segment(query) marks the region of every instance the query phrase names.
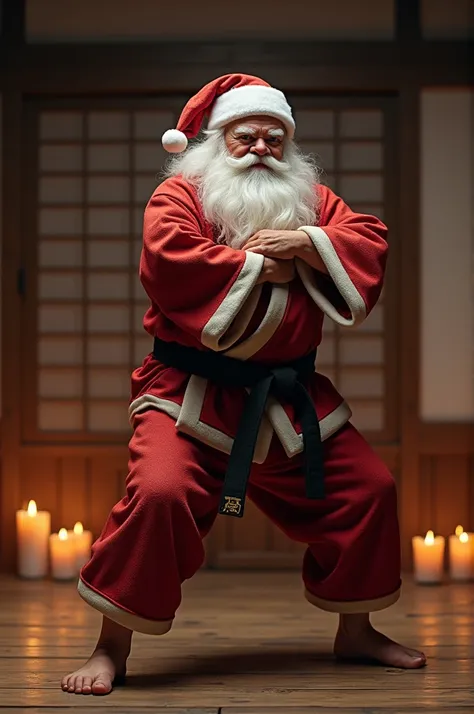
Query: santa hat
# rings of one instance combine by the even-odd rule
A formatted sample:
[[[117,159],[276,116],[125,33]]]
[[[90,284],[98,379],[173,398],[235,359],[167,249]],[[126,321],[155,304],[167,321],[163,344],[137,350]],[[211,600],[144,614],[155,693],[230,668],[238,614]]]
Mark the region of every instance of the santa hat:
[[[185,150],[189,139],[198,136],[204,117],[208,117],[207,130],[213,130],[222,128],[232,121],[251,116],[264,115],[279,119],[285,127],[291,139],[294,135],[295,124],[290,107],[283,93],[258,77],[242,74],[229,74],[218,78],[206,85],[188,101],[183,110],[175,129],[167,130],[162,137],[162,145],[169,153],[179,153]]]

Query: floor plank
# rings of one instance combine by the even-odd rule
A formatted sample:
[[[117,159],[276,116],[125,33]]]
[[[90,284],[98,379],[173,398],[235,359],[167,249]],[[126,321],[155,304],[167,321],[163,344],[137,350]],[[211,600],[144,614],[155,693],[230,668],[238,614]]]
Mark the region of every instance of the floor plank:
[[[409,646],[422,648],[428,656],[428,666],[422,670],[409,672],[391,668],[341,665],[332,658],[332,643],[338,618],[316,610],[304,601],[297,573],[237,573],[204,571],[185,586],[183,604],[171,632],[164,637],[135,636],[126,687],[117,688],[109,697],[85,697],[63,693],[58,686],[62,676],[80,665],[92,650],[101,618],[78,598],[74,583],[29,582],[7,577],[0,578],[0,712],[46,714],[86,709],[92,714],[108,709],[117,714],[263,714],[308,714],[326,712],[333,714],[422,714],[454,714],[474,709],[474,594],[471,584],[423,588],[407,582],[401,600],[392,609],[373,615],[374,624]]]
[[[400,714],[447,714],[446,709],[430,708],[404,708],[400,710],[389,707],[374,707],[359,709],[334,707],[329,710],[325,703],[320,705],[297,707],[292,707],[288,711],[292,714],[321,714],[330,710],[330,714],[354,714],[359,711],[362,714],[395,714],[395,712],[400,712]],[[225,706],[220,710],[219,714],[251,714],[275,714],[279,709],[275,707],[253,707],[250,709],[246,707],[229,707]],[[471,705],[467,705],[464,707],[450,707],[448,714],[466,714]]]
[[[148,707],[133,707],[132,711],[129,707],[116,706],[113,710],[114,714],[129,714],[133,711],[134,714],[220,714],[219,708],[172,707],[157,707],[153,704]],[[19,712],[25,712],[28,714],[59,714],[69,709],[65,707],[3,707],[0,703],[0,710],[1,714],[19,714]],[[91,703],[88,699],[86,707],[88,714],[101,714],[104,708],[97,705],[97,701],[95,698]]]
[[[232,677],[246,675],[255,675],[276,676],[281,674],[318,677],[318,681],[336,679],[339,684],[343,672],[353,678],[362,674],[366,680],[374,677],[380,682],[382,668],[375,668],[368,671],[365,666],[343,666],[332,661],[329,655],[320,654],[312,652],[274,651],[270,657],[242,648],[231,652],[216,654],[210,650],[195,652],[184,651],[178,656],[175,652],[171,655],[167,652],[156,653],[149,657],[131,657],[129,669],[130,678],[141,675],[202,677],[208,674]],[[383,668],[392,677],[400,677],[423,676],[423,682],[434,675],[451,677],[474,672],[473,658],[453,660],[449,658],[431,657],[428,668],[416,673],[408,673],[393,669]],[[21,673],[43,676],[50,675],[54,681],[66,671],[72,671],[80,665],[83,659],[79,657],[71,658],[30,657],[21,659]],[[8,678],[7,685],[11,683],[20,670],[19,658],[4,658],[0,659],[0,671]],[[0,682],[0,688],[6,684],[3,678]]]
[[[293,707],[306,705],[319,699],[328,711],[338,707],[352,708],[353,712],[366,712],[367,708],[378,707],[389,711],[395,709],[404,713],[406,705],[413,706],[415,702],[407,703],[407,696],[416,700],[416,707],[428,709],[431,713],[433,707],[444,708],[446,714],[451,712],[453,706],[471,706],[471,712],[474,707],[474,699],[472,688],[463,690],[443,689],[432,692],[422,690],[415,693],[413,689],[409,693],[395,689],[380,688],[376,690],[354,689],[346,692],[339,689],[325,690],[323,696],[317,686],[310,689],[285,688],[270,686],[262,690],[249,687],[235,689],[230,686],[224,689],[220,687],[221,682],[217,682],[210,688],[195,685],[190,689],[175,688],[164,691],[153,687],[149,689],[130,687],[126,687],[100,699],[101,708],[129,707],[132,714],[135,706],[171,707],[195,707],[198,701],[203,708],[221,707],[224,699],[224,706],[238,706],[247,708],[247,714],[254,713],[255,707],[262,706],[277,708],[291,712]],[[2,702],[4,706],[40,706],[44,704],[55,707],[84,708],[93,703],[97,706],[97,698],[66,694],[59,690],[23,689],[2,690]]]

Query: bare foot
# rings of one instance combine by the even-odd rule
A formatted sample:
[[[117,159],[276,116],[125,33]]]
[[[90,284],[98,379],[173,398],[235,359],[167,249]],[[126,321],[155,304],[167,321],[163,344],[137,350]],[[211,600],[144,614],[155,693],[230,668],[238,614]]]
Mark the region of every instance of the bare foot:
[[[106,650],[97,648],[84,666],[73,673],[64,677],[61,684],[63,691],[79,694],[91,694],[102,695],[110,693],[113,685],[117,679],[122,680],[125,676],[125,670],[126,656],[119,665],[109,654]]]
[[[76,671],[64,677],[61,682],[61,688],[67,693],[104,695],[111,692],[114,684],[119,684],[124,680],[126,672],[126,662],[130,652],[132,632],[104,617],[102,629],[96,648],[90,658],[85,665]]]
[[[367,615],[342,615],[339,628],[334,645],[334,652],[337,658],[343,660],[361,661],[365,660],[379,663],[388,666],[406,669],[417,669],[426,666],[426,656],[421,652],[403,646],[395,642],[373,628]]]

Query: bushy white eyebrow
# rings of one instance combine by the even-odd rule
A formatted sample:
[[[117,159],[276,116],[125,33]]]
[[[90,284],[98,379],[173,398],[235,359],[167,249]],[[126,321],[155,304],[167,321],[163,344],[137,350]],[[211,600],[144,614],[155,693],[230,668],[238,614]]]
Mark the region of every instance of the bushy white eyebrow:
[[[255,129],[249,126],[242,125],[237,127],[234,131],[235,136],[243,135],[247,135],[253,136],[257,133]],[[285,133],[283,129],[280,128],[268,129],[268,134],[273,137],[284,137]]]
[[[241,125],[243,126],[238,126],[234,131],[235,136],[236,135],[240,135],[240,134],[244,135],[248,134],[253,136],[256,134],[256,130],[253,128],[247,126]]]

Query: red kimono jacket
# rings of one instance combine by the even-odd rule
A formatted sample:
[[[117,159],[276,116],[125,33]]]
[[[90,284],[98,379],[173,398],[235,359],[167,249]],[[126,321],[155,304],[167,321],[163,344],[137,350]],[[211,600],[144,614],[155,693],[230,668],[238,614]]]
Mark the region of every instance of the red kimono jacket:
[[[387,253],[386,226],[374,216],[356,214],[326,186],[317,186],[318,226],[301,226],[311,239],[327,267],[328,275],[323,275],[301,261],[296,260],[297,278],[288,284],[256,284],[264,261],[263,256],[215,243],[212,225],[206,221],[195,188],[178,176],[167,180],[156,189],[145,210],[143,247],[140,264],[140,278],[151,302],[144,319],[145,330],[152,336],[205,350],[214,350],[235,358],[271,363],[286,362],[309,353],[320,344],[324,314],[340,325],[356,326],[364,320],[377,302],[382,286]],[[206,380],[163,365],[148,355],[132,377],[132,395],[129,412],[132,426],[136,413],[152,408],[164,411],[176,420],[176,429],[226,453],[230,453],[245,398],[244,389],[218,386]],[[258,464],[265,461],[273,434],[278,436],[289,458],[303,450],[301,428],[294,418],[292,407],[269,397],[253,457]],[[326,377],[316,372],[308,388],[314,400],[323,440],[338,430],[352,416],[348,405]]]

